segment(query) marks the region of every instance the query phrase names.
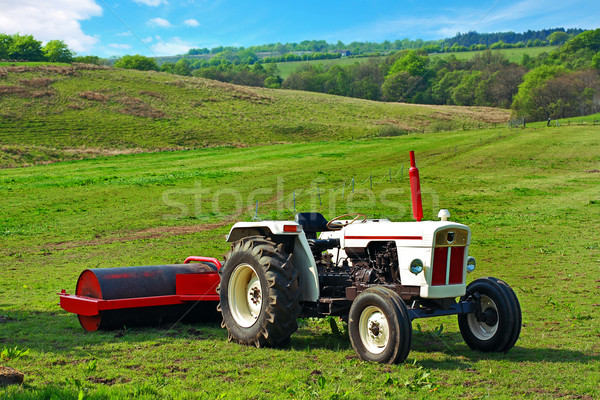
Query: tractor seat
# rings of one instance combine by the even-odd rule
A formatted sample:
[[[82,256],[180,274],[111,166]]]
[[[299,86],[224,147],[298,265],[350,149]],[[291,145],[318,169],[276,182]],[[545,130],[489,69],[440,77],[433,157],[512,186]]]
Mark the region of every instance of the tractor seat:
[[[330,231],[327,227],[328,222],[322,214],[315,212],[307,212],[305,213],[298,213],[295,217],[295,221],[302,226],[303,230],[304,231],[310,247],[313,254],[318,254],[325,250],[337,247],[339,247],[340,243],[339,239],[317,239],[317,232]]]
[[[317,233],[319,232],[328,231],[327,224],[328,222],[323,215],[317,212],[305,212],[296,214],[295,218],[295,222],[301,225],[304,232],[305,232],[307,239],[317,239]]]

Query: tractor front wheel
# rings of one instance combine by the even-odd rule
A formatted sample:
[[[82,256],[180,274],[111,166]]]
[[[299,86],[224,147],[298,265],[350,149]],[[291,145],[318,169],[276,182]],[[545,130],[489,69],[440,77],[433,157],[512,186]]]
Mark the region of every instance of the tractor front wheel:
[[[355,351],[362,360],[390,364],[403,362],[409,354],[412,337],[412,325],[405,305],[398,294],[387,288],[381,287],[372,287],[361,293],[354,301],[350,310],[348,323],[350,340]]]
[[[486,352],[506,352],[512,348],[519,337],[522,320],[520,305],[515,293],[504,281],[491,277],[477,279],[469,284],[461,301],[470,301],[477,302],[478,312],[458,315],[459,328],[464,341],[471,349]]]
[[[223,317],[222,327],[228,329],[229,339],[239,343],[258,347],[283,345],[297,329],[297,319],[300,312],[299,300],[301,296],[297,272],[292,265],[291,256],[284,251],[283,247],[262,236],[254,236],[242,239],[234,243],[230,252],[225,256],[226,260],[219,272],[221,276],[221,282],[219,287],[220,299],[219,309]]]

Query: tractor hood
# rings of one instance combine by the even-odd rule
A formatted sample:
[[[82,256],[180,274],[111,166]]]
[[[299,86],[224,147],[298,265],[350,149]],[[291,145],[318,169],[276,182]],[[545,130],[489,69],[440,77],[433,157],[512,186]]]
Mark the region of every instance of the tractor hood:
[[[398,247],[426,247],[431,248],[437,240],[438,243],[442,238],[436,237],[439,231],[450,232],[452,241],[456,240],[460,240],[462,245],[469,245],[471,236],[469,228],[465,225],[447,221],[398,222],[385,222],[366,221],[363,223],[355,223],[347,226],[339,233],[343,233],[340,238],[342,248],[349,247],[366,247],[369,242],[378,241],[395,241]],[[456,232],[452,231],[456,228]]]

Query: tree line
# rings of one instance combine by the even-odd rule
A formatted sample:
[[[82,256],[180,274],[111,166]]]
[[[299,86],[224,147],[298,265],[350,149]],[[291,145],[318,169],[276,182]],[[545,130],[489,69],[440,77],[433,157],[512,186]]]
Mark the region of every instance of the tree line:
[[[574,37],[584,31],[580,29],[553,28],[534,31],[530,30],[523,33],[506,32],[490,33],[469,32],[465,34],[458,33],[452,38],[425,41],[420,39],[412,40],[406,39],[390,41],[386,40],[380,43],[374,42],[363,42],[355,41],[348,43],[340,41],[329,43],[324,40],[306,40],[299,43],[273,43],[247,47],[230,47],[218,46],[212,49],[204,48],[191,48],[186,55],[214,55],[224,52],[236,53],[242,51],[250,51],[254,53],[272,53],[271,56],[280,56],[289,53],[299,53],[303,52],[318,53],[334,53],[342,51],[349,51],[353,55],[362,55],[366,53],[384,53],[392,51],[425,49],[429,52],[450,52],[459,49],[473,50],[472,46],[481,46],[476,50],[482,50],[491,46],[496,43],[503,43],[507,46],[516,47],[524,47],[541,46],[554,43],[548,41],[549,36],[557,32],[564,34],[569,38]]]
[[[469,32],[463,34],[459,33],[455,36],[444,41],[447,46],[451,46],[456,45],[468,47],[475,45],[485,45],[490,46],[495,43],[502,42],[509,44],[515,44],[522,43],[527,47],[531,47],[538,43],[548,42],[551,44],[562,44],[567,40],[585,31],[581,29],[572,29],[556,28],[554,29],[544,29],[535,31],[529,30],[523,33],[508,32],[486,33]]]
[[[473,106],[490,106],[512,109],[515,116],[524,117],[532,121],[576,116],[600,112],[600,29],[584,32],[569,40],[559,50],[541,54],[535,58],[525,55],[520,63],[511,63],[500,53],[487,51],[468,60],[459,60],[453,56],[431,60],[424,51],[407,50],[395,53],[382,60],[347,66],[335,65],[329,66],[305,64],[283,82],[282,88],[312,91],[375,100],[427,104]]]

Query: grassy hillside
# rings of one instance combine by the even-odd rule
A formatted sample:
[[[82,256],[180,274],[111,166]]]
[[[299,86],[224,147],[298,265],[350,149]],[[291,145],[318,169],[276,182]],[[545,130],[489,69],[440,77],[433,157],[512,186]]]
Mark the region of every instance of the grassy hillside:
[[[504,122],[509,117],[506,111],[482,108],[438,107],[381,103],[310,93],[242,87],[198,78],[188,78],[160,73],[95,68],[39,66],[32,68],[18,66],[0,68],[0,167],[39,162],[86,157],[91,155],[221,146],[242,146],[271,143],[290,143],[328,140],[333,141],[356,138],[455,129],[470,129]]]
[[[320,60],[276,63],[284,79],[294,72],[300,65],[308,63],[316,65],[320,64],[325,65],[345,65],[359,63],[369,62],[369,60],[381,60],[386,57],[370,57],[348,58],[344,58],[328,60]],[[547,46],[545,47],[536,47],[526,48],[506,49],[492,50],[493,53],[498,53],[503,55],[511,62],[520,63],[524,54],[527,54],[533,58],[544,52],[548,53],[556,49],[556,46]],[[444,53],[433,53],[429,54],[430,59],[432,60],[454,56],[459,59],[464,60],[469,60],[485,51],[466,51],[468,52]]]
[[[31,350],[19,359],[13,350],[0,363],[25,372],[25,385],[3,389],[4,397],[11,398],[206,398],[272,398],[325,399],[398,398],[591,399],[600,397],[600,308],[598,303],[600,252],[600,172],[599,130],[596,126],[561,125],[548,128],[537,124],[525,129],[491,129],[384,138],[240,148],[215,148],[154,154],[133,154],[0,171],[0,349]],[[345,334],[333,335],[327,321],[303,320],[287,349],[257,349],[226,342],[227,333],[216,324],[182,325],[87,334],[82,331],[75,317],[59,310],[56,293],[64,288],[71,291],[83,268],[181,262],[188,254],[220,256],[228,250],[223,238],[234,220],[249,220],[254,214],[255,201],[259,200],[259,218],[292,218],[294,189],[297,211],[321,210],[328,218],[350,211],[362,211],[372,217],[411,220],[407,172],[408,150],[415,150],[421,174],[426,218],[435,218],[440,207],[449,209],[455,221],[468,224],[474,233],[470,253],[478,259],[478,268],[468,279],[491,275],[504,279],[516,290],[524,313],[521,338],[508,354],[486,354],[470,351],[461,339],[455,317],[415,320],[412,350],[406,364],[390,366],[358,361]],[[357,185],[353,195],[349,185],[353,177]],[[120,107],[107,101],[102,107]]]
[[[522,61],[522,57],[526,54],[533,58],[542,53],[549,53],[557,49],[557,46],[546,46],[542,47],[519,48],[509,49],[504,49],[492,50],[493,53],[498,53],[504,55],[510,62],[519,63]],[[429,54],[432,59],[448,57],[451,54],[455,55],[457,59],[468,60],[479,54],[479,55],[486,51],[461,52],[453,53],[443,53]]]

